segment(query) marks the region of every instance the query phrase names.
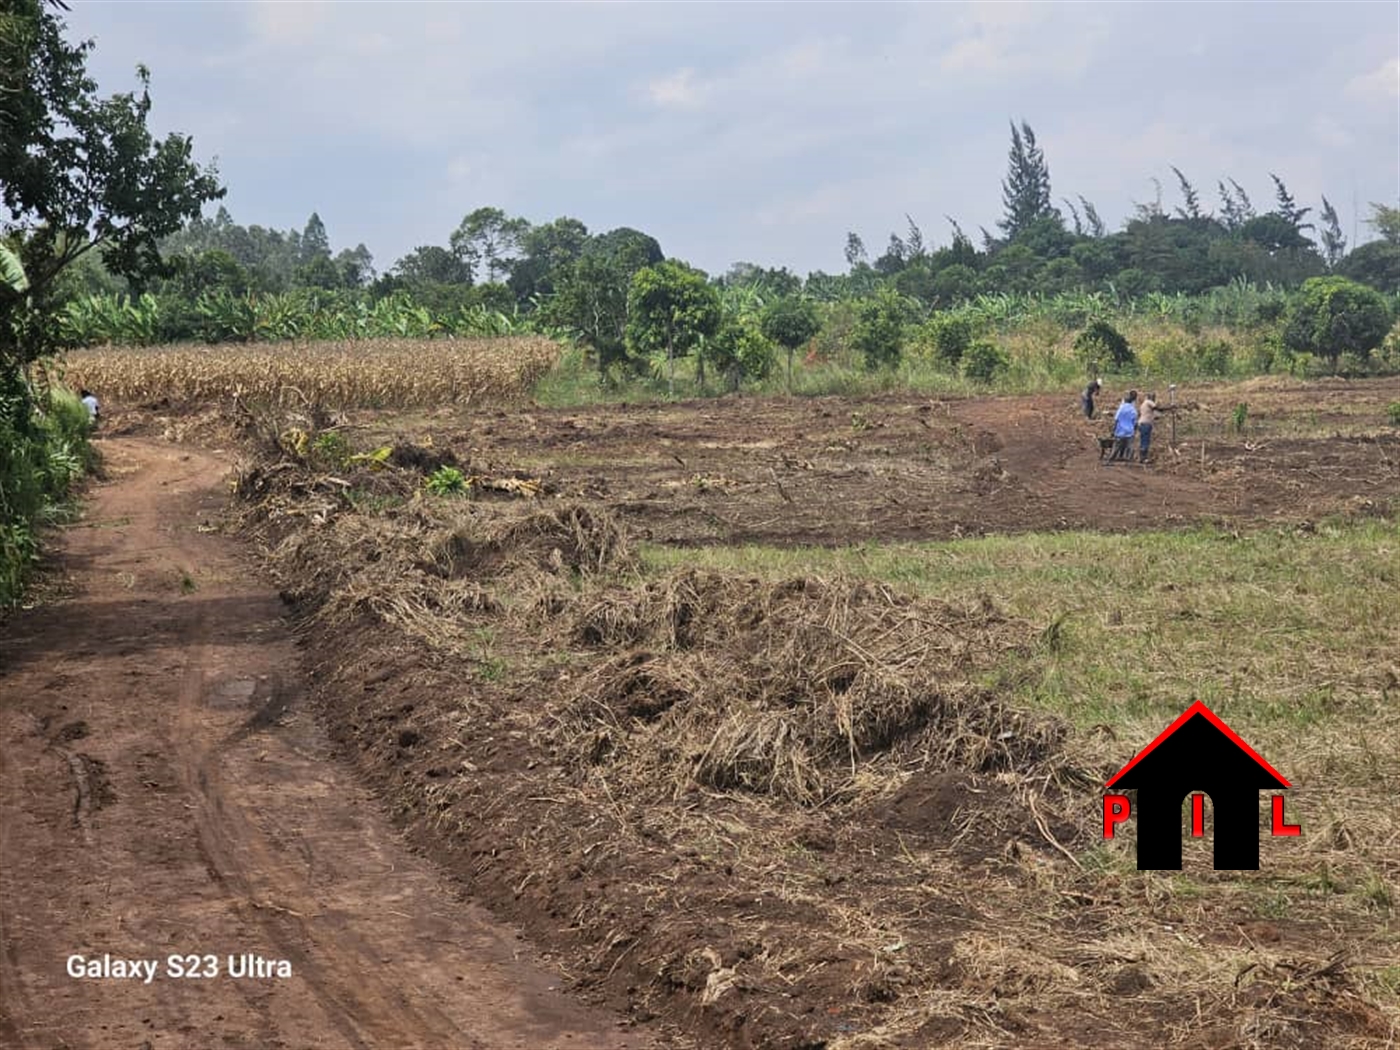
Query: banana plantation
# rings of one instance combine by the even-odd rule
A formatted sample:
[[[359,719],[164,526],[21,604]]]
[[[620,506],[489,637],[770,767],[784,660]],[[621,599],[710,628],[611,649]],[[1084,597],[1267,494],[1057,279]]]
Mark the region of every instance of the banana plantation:
[[[60,326],[65,341],[74,346],[117,345],[142,346],[196,339],[212,344],[265,342],[518,335],[541,330],[516,307],[509,312],[482,305],[460,306],[437,313],[414,301],[408,293],[396,293],[375,301],[351,294],[300,289],[279,293],[237,293],[218,288],[190,301],[144,294],[91,294],[70,300],[61,311]]]

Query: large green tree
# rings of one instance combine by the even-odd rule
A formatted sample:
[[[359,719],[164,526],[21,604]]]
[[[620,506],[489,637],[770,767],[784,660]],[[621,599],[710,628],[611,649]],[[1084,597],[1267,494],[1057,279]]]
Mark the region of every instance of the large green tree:
[[[162,239],[199,214],[203,204],[224,195],[214,170],[194,163],[191,139],[180,134],[155,138],[146,124],[151,106],[148,70],[137,67],[138,90],[103,97],[86,69],[92,41],[69,43],[59,8],[33,0],[5,0],[0,10],[0,198],[8,214],[5,235],[17,248],[30,284],[24,296],[0,290],[0,368],[14,368],[61,345],[52,298],[59,278],[74,262],[98,248],[108,271],[138,283],[169,270],[158,249]]]
[[[1051,202],[1051,186],[1048,165],[1030,124],[1023,120],[1019,128],[1013,123],[1011,127],[1012,142],[1009,153],[1008,173],[1002,185],[1005,216],[998,224],[1008,239],[1012,239],[1034,221],[1052,215],[1058,215]]]
[[[329,237],[325,226],[318,213],[312,212],[301,234],[299,248],[299,260],[303,266],[321,259],[329,260],[331,256]]]
[[[669,390],[674,393],[674,366],[676,357],[687,355],[699,348],[703,340],[716,334],[723,317],[718,291],[708,283],[704,273],[674,259],[638,270],[633,278],[629,294],[629,316],[626,333],[627,344],[634,352],[649,353],[665,350],[667,357]],[[703,385],[703,365],[697,374],[697,381]]]
[[[521,241],[529,229],[529,222],[522,218],[508,216],[501,208],[482,207],[466,215],[450,238],[451,249],[467,267],[472,281],[480,279],[496,281],[509,272],[512,261],[519,250]]]
[[[1384,241],[1393,244],[1400,245],[1400,208],[1394,207],[1372,202],[1370,206],[1372,210],[1372,217],[1366,221]]]
[[[639,270],[663,262],[664,254],[656,239],[635,229],[624,227],[590,238],[578,259],[555,275],[556,289],[543,306],[543,314],[549,322],[572,333],[595,352],[601,382],[613,364],[625,358],[629,310],[629,294],[633,277]]]
[[[554,292],[565,272],[583,253],[589,242],[588,228],[579,220],[567,217],[561,217],[549,223],[531,227],[522,234],[519,243],[520,256],[512,261],[507,282],[518,301],[523,305]]]
[[[1378,233],[1380,238],[1358,246],[1342,259],[1337,267],[1338,272],[1373,288],[1390,293],[1400,293],[1400,209],[1372,202],[1372,217],[1365,222]]]
[[[1335,371],[1341,354],[1348,353],[1365,357],[1382,342],[1391,325],[1390,311],[1383,297],[1373,289],[1339,276],[1314,277],[1304,282],[1288,311],[1283,336],[1286,346],[1327,358]]]

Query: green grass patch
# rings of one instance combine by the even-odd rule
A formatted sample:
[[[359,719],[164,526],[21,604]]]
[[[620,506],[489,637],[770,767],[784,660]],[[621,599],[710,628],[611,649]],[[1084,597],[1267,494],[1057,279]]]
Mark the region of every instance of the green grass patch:
[[[644,563],[655,572],[688,566],[769,576],[847,573],[884,581],[954,603],[989,597],[1009,614],[1029,620],[1040,633],[1037,646],[1007,657],[989,684],[1012,692],[1018,700],[1060,712],[1082,727],[1139,718],[1170,719],[1192,699],[1201,699],[1223,716],[1298,730],[1316,725],[1343,711],[1361,716],[1384,703],[1383,669],[1400,651],[1400,618],[1394,615],[1394,582],[1400,578],[1400,529],[1388,522],[1323,526],[1314,533],[1266,529],[1242,535],[1212,529],[1119,535],[1064,532],[912,544],[864,545],[833,549],[744,546],[695,549],[643,548]]]

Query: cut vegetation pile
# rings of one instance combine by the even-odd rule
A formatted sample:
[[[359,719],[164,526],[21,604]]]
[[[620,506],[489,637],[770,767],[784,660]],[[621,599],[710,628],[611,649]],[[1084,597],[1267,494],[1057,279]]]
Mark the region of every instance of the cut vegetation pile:
[[[334,478],[289,455],[243,472],[246,523],[263,535],[286,596],[300,606],[326,657],[324,691],[333,723],[366,754],[367,768],[430,846],[470,873],[474,892],[570,955],[584,985],[625,997],[639,1019],[660,1011],[759,1045],[788,1045],[849,1023],[807,1007],[856,995],[855,1013],[883,1013],[930,940],[903,960],[881,956],[883,930],[871,911],[916,912],[922,878],[910,872],[876,882],[843,868],[842,850],[897,850],[897,835],[952,845],[976,809],[1007,806],[1032,775],[1048,779],[1063,766],[1064,723],[1011,708],[985,683],[999,657],[1031,636],[987,601],[960,608],[845,577],[777,581],[686,571],[644,580],[617,520],[595,507],[561,500],[436,498],[422,492],[420,472],[392,467]],[[372,484],[386,500],[375,513],[358,513],[346,492]],[[927,808],[909,798],[922,792],[940,795]]]
[[[684,570],[643,587],[612,588],[582,604],[568,623],[573,642],[606,655],[573,689],[560,730],[571,750],[620,769],[638,790],[669,789],[674,797],[697,783],[719,790],[743,790],[812,806],[850,797],[904,760],[921,768],[958,768],[980,772],[1028,769],[1055,750],[1063,729],[1010,709],[978,683],[1007,647],[1025,639],[1024,627],[1009,623],[989,605],[973,611],[906,597],[876,583],[801,578],[775,583]]]

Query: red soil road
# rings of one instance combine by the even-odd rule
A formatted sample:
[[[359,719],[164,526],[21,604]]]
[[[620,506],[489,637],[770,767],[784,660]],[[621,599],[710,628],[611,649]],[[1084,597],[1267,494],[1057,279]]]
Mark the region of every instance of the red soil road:
[[[648,1045],[647,1036],[620,1028],[614,1017],[571,1001],[518,936],[472,905],[434,868],[408,850],[351,772],[338,764],[314,718],[299,709],[302,687],[299,656],[276,595],[250,575],[236,543],[200,528],[222,505],[222,463],[212,455],[151,440],[109,439],[103,443],[109,471],[82,523],[68,529],[59,554],[67,595],[9,619],[0,636],[0,1047],[163,1048],[199,1044],[229,1047],[620,1048]],[[75,979],[65,972],[70,954],[158,960],[185,953],[225,956],[246,952],[291,962],[289,979],[178,979],[162,973],[153,982]]]

